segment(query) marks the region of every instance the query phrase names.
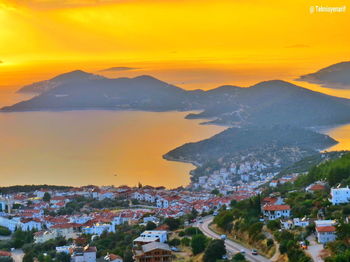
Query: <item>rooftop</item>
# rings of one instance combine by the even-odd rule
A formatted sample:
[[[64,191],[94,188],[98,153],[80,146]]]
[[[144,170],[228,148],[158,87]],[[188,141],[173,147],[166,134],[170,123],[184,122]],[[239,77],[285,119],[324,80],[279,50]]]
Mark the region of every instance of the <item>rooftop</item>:
[[[142,246],[142,249],[144,253],[149,252],[156,249],[160,249],[164,250],[171,251],[171,250],[168,244],[166,244],[158,242],[153,242]]]
[[[335,232],[336,230],[337,229],[333,226],[324,226],[320,227],[316,227],[316,231],[319,232]]]

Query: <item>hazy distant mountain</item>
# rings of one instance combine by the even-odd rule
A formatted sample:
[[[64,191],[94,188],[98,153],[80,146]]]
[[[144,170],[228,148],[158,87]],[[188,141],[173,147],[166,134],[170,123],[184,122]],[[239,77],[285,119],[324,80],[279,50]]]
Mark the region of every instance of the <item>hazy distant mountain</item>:
[[[338,63],[322,69],[314,73],[309,74],[301,76],[298,80],[313,83],[321,84],[331,88],[338,88],[343,89],[350,88],[350,61],[348,62],[344,62]]]
[[[65,84],[71,83],[72,84],[77,81],[86,80],[101,79],[105,78],[102,76],[96,75],[79,70],[75,70],[77,71],[68,72],[68,73],[61,74],[51,79],[37,82],[25,86],[18,90],[18,93],[29,93],[40,94],[48,91],[60,85]]]
[[[93,77],[89,74],[81,71],[76,71],[65,74],[44,82],[54,83],[55,86],[47,89],[39,95],[29,100],[20,102],[12,106],[3,108],[4,111],[26,111],[49,110],[64,110],[87,109],[95,108],[96,109],[132,109],[162,111],[169,110],[179,110],[188,108],[191,102],[188,99],[191,93],[177,87],[161,81],[149,76],[141,76],[133,78],[126,78],[110,79],[102,77]]]
[[[233,125],[252,124],[268,125],[283,124],[299,126],[306,126],[325,125],[350,122],[350,100],[330,96],[297,86],[290,83],[278,80],[273,80],[260,83],[248,88],[231,87],[227,86],[206,92],[210,96],[211,92],[219,92],[224,94],[224,97],[228,98],[229,102],[214,104],[208,107],[202,112],[198,114],[191,114],[186,117],[190,118],[214,118],[211,123],[229,124]]]
[[[350,122],[350,100],[330,96],[297,86],[284,81],[276,80],[263,82],[248,88],[243,88],[235,86],[223,86],[207,91],[200,90],[188,91],[149,76],[141,76],[133,78],[123,78],[111,79],[94,75],[81,71],[73,71],[39,83],[51,83],[50,88],[44,88],[45,92],[29,100],[2,108],[2,111],[26,111],[49,110],[100,109],[131,109],[157,111],[180,110],[203,110],[197,114],[189,114],[187,118],[200,118],[209,119],[213,123],[243,126],[252,124],[267,125],[283,124],[299,126],[309,126],[339,124]]]

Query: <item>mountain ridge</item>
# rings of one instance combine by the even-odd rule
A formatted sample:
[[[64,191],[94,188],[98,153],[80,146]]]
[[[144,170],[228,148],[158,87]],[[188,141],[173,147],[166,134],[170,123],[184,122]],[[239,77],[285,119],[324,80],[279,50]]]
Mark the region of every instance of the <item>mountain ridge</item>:
[[[337,89],[350,89],[350,61],[345,61],[338,63],[334,64],[321,69],[313,73],[303,75],[296,79],[298,81],[303,81],[311,83],[320,84],[325,87]]]
[[[208,123],[238,126],[254,124],[267,125],[284,124],[308,127],[312,126],[341,124],[350,122],[350,100],[331,96],[304,88],[282,80],[276,80],[264,81],[248,87],[242,87],[231,85],[224,85],[208,90],[186,90],[148,75],[143,75],[131,78],[109,78],[88,73],[83,71],[75,70],[38,83],[44,82],[49,84],[51,88],[44,89],[42,93],[35,97],[1,109],[4,112],[12,112],[53,110],[57,111],[91,109],[127,110],[164,111],[176,110],[181,111],[201,110],[201,112],[188,114],[185,118],[192,119],[197,118],[210,119]]]

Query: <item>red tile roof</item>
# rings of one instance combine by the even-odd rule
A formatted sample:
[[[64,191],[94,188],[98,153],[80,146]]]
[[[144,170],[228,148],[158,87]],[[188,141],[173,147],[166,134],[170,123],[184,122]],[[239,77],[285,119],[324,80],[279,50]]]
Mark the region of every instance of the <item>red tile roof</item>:
[[[265,203],[272,204],[276,202],[277,202],[277,198],[273,197],[266,197],[261,201]]]
[[[317,232],[335,232],[336,230],[337,229],[333,226],[320,226],[322,227],[318,227],[316,228]]]
[[[113,261],[117,259],[123,259],[121,257],[115,254],[109,254],[107,255],[110,261]]]
[[[268,211],[274,211],[289,210],[291,209],[289,205],[267,205],[263,207],[263,210]]]
[[[52,201],[61,201],[66,199],[66,197],[62,196],[54,196],[56,197],[52,197],[51,200]]]
[[[97,252],[97,248],[93,246],[87,246],[84,248],[84,252]]]
[[[318,191],[325,190],[325,186],[324,185],[316,184],[312,186],[312,188],[311,186],[309,190],[316,191]]]
[[[3,256],[7,257],[10,257],[11,256],[11,252],[4,251],[0,251],[0,257],[5,257]]]
[[[67,223],[63,224],[57,224],[51,227],[52,228],[60,229],[67,228],[79,227],[81,226],[80,224],[72,223]]]

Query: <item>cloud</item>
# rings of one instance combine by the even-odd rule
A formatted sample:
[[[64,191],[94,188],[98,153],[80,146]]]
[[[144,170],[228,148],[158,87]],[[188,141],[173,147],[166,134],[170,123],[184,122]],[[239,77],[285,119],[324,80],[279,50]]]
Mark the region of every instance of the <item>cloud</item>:
[[[293,45],[287,46],[284,48],[309,48],[310,46],[303,44],[295,44]]]
[[[136,70],[141,68],[124,67],[112,67],[104,69],[103,69],[98,72],[114,71],[123,71]]]

